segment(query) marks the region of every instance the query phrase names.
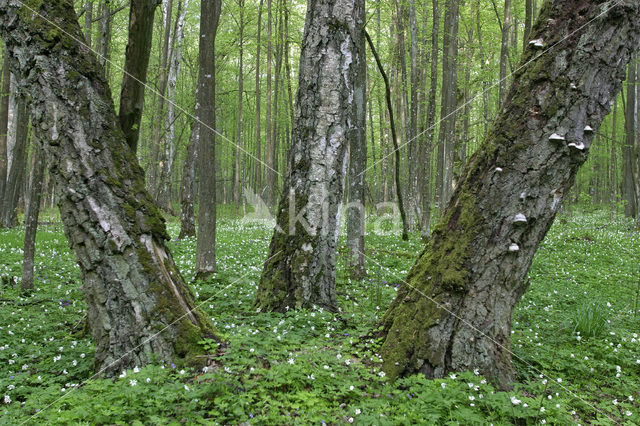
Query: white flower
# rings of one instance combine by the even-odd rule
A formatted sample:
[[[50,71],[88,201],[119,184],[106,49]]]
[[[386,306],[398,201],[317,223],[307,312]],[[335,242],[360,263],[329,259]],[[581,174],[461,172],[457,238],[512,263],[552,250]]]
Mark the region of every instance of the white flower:
[[[138,366],[135,366],[133,370],[134,373],[138,373],[140,370]]]
[[[151,379],[150,378],[146,378],[146,382],[149,383],[151,382]]]
[[[521,403],[521,400],[517,399],[515,396],[511,396],[510,399],[513,405],[517,405]]]
[[[349,417],[348,420],[349,423],[353,423],[354,422],[354,418],[353,417]]]
[[[9,395],[4,395],[4,402],[5,404],[9,404],[11,403],[11,399]]]
[[[615,399],[612,401],[613,405],[618,405],[618,401],[619,400]]]
[[[185,374],[185,370],[183,369],[181,370],[180,370],[179,374],[182,375],[183,375]]]
[[[562,379],[561,378],[557,378],[557,382],[560,383],[562,383]]]
[[[455,380],[457,376],[455,375],[457,374],[450,374],[450,378],[454,380]]]
[[[443,382],[442,381],[441,386],[444,390],[446,388],[446,384],[447,383]]]
[[[357,415],[361,414],[361,410],[358,408],[356,408],[355,411],[355,415]]]
[[[353,391],[354,390],[354,386],[352,384],[349,388],[349,390]]]
[[[289,364],[292,365],[293,365],[295,361],[294,360],[293,358],[290,358],[288,361]]]
[[[626,412],[625,410],[625,415],[627,416],[631,416],[632,414],[632,412],[628,410]]]
[[[384,371],[381,371],[378,373],[380,377],[385,377],[385,375],[386,375]]]
[[[133,379],[129,381],[130,385],[131,387],[132,385],[132,387],[137,385],[137,380]]]

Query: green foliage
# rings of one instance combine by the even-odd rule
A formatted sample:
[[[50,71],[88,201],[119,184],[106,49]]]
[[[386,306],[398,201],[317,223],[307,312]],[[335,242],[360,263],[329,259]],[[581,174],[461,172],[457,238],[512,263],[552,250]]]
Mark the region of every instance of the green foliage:
[[[573,327],[573,332],[585,338],[592,337],[596,337],[601,335],[606,331],[607,325],[607,311],[603,303],[596,301],[584,301],[578,305],[570,320]]]
[[[466,371],[437,381],[414,376],[391,383],[381,370],[380,341],[372,337],[388,304],[393,299],[422,245],[417,234],[406,242],[369,223],[367,261],[368,279],[350,282],[344,268],[344,256],[338,256],[338,290],[341,312],[337,316],[317,308],[283,313],[257,313],[252,304],[271,232],[270,225],[223,218],[219,223],[218,273],[214,279],[190,283],[197,301],[230,344],[222,349],[213,339],[200,342],[212,356],[209,368],[197,371],[166,365],[152,365],[129,371],[112,380],[93,378],[92,341],[83,331],[84,304],[79,274],[59,227],[43,226],[38,234],[35,295],[19,296],[18,285],[3,284],[0,309],[0,424],[207,424],[330,424],[343,423],[391,425],[438,424],[568,424],[576,422],[584,424],[639,424],[640,323],[629,304],[633,297],[638,274],[635,250],[640,244],[640,235],[630,230],[630,222],[617,218],[610,223],[606,212],[565,218],[552,228],[540,248],[530,272],[531,288],[514,312],[512,347],[519,382],[511,392],[496,391],[482,376]],[[23,229],[0,230],[0,275],[19,277]],[[177,264],[189,280],[193,278],[195,238],[169,242]],[[574,333],[574,320],[585,319],[593,301],[599,301],[597,316],[606,322],[607,329],[587,340],[587,332]],[[169,233],[177,236],[177,223],[169,222]]]

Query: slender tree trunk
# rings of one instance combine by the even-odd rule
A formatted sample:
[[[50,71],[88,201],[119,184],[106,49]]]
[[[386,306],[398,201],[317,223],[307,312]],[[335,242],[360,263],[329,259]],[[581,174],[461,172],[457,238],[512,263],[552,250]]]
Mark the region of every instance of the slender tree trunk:
[[[183,29],[186,14],[189,4],[189,0],[178,1],[177,16],[171,44],[171,50],[169,56],[169,68],[167,80],[167,110],[165,122],[165,132],[166,134],[159,186],[158,203],[164,210],[174,214],[172,203],[172,185],[173,167],[175,159],[175,151],[176,141],[175,124],[176,118],[175,109],[177,81],[182,61],[182,42],[184,33]]]
[[[628,67],[628,74],[626,87],[627,97],[627,101],[625,111],[625,129],[626,137],[625,142],[622,148],[623,164],[623,171],[622,196],[625,203],[625,215],[629,217],[636,217],[637,211],[636,195],[634,180],[634,169],[635,165],[634,148],[637,124],[636,120],[637,100],[636,96],[638,79],[636,72],[638,55],[636,53]]]
[[[402,222],[402,240],[408,240],[408,223],[405,211],[403,195],[401,186],[400,173],[400,164],[401,160],[400,155],[400,149],[398,145],[392,106],[390,85],[389,80],[385,72],[380,59],[369,35],[365,32],[366,38],[374,56],[376,63],[384,81],[385,87],[385,94],[391,130],[391,137],[393,144],[395,160],[395,182],[396,194],[398,202],[398,209],[400,213]]]
[[[4,38],[13,59],[11,65],[29,99],[32,124],[51,164],[51,174],[56,179],[57,201],[67,238],[81,270],[89,324],[95,349],[95,369],[112,375],[124,369],[155,361],[197,365],[203,350],[198,342],[207,337],[215,338],[215,330],[207,316],[195,303],[164,242],[168,237],[162,217],[144,186],[144,174],[127,145],[119,125],[104,72],[89,51],[78,44],[83,36],[70,0],[56,2],[40,2],[34,9],[43,19],[31,20],[32,13],[15,2],[0,2],[0,35]],[[32,78],[34,62],[45,78]],[[56,23],[62,30],[53,32],[43,21]]]
[[[25,214],[25,226],[24,253],[22,267],[22,272],[21,291],[26,293],[32,291],[34,287],[34,264],[36,236],[41,198],[42,194],[45,165],[45,155],[42,148],[38,144],[34,144],[33,151],[33,164],[29,180],[29,185],[26,203]]]
[[[408,157],[409,179],[408,186],[410,195],[409,206],[409,216],[415,219],[420,220],[416,215],[419,209],[417,204],[418,196],[417,192],[418,156],[418,113],[419,99],[418,94],[420,75],[420,70],[418,66],[418,33],[416,19],[415,0],[409,0],[409,9],[410,49],[410,104],[408,134],[408,147],[409,159]]]
[[[163,117],[166,89],[168,81],[169,48],[171,41],[171,19],[173,7],[173,0],[163,0],[163,16],[164,20],[163,31],[163,42],[161,46],[161,55],[160,59],[157,95],[157,108],[154,123],[154,130],[151,151],[151,158],[149,187],[152,194],[157,197],[157,190],[160,184],[159,179],[162,166],[160,163],[160,153],[162,142]]]
[[[186,156],[183,167],[183,171],[180,194],[181,200],[181,222],[180,233],[178,239],[182,239],[196,235],[195,221],[194,202],[196,190],[195,180],[196,180],[195,174],[198,155],[199,127],[199,123],[195,120],[193,121],[189,142],[187,148]],[[198,106],[196,103],[195,117],[199,116]],[[198,97],[196,90],[196,98]]]
[[[359,121],[358,108],[363,108],[364,94],[358,92],[363,87],[360,81],[363,64],[362,38],[364,21],[364,2],[360,0],[320,0],[309,4],[307,11],[302,47],[292,144],[289,154],[289,166],[278,210],[277,224],[257,294],[256,305],[264,310],[284,311],[290,308],[318,305],[332,311],[337,311],[335,284],[335,261],[339,220],[347,163],[347,148],[350,133],[361,129],[353,125]]]
[[[530,38],[531,29],[533,20],[533,7],[532,0],[525,0],[525,20],[524,24],[523,45],[523,51],[525,50],[529,42]]]
[[[353,103],[351,107],[352,116],[354,120],[349,131],[346,136],[349,144],[349,176],[348,198],[349,202],[346,208],[347,216],[347,245],[349,249],[349,255],[347,266],[351,278],[357,280],[366,276],[365,261],[365,184],[367,156],[366,131],[366,86],[367,80],[366,71],[365,38],[360,36],[354,43],[354,53],[358,59],[353,77]]]
[[[9,105],[11,86],[10,82],[11,78],[11,74],[9,64],[9,53],[5,46],[3,58],[2,79],[0,98],[0,200],[4,200],[4,195],[6,188],[6,182],[8,170],[8,149],[9,113]]]
[[[431,154],[434,146],[435,136],[436,99],[438,79],[438,63],[439,51],[438,47],[439,37],[439,25],[440,17],[438,0],[432,0],[432,18],[431,47],[430,86],[429,90],[426,123],[426,128],[427,134],[425,140],[426,146],[420,150],[424,152],[424,160],[420,165],[424,170],[424,178],[419,186],[422,197],[422,209],[423,211],[421,229],[422,239],[426,241],[430,237],[431,206]]]
[[[104,69],[108,80],[109,80],[110,60],[111,36],[112,17],[111,12],[111,0],[104,0],[100,3],[99,12],[100,19],[99,24],[99,30],[97,42],[98,60]]]
[[[216,259],[215,255],[216,241],[216,174],[215,135],[216,122],[215,107],[215,39],[221,11],[221,0],[212,0],[201,2],[201,20],[199,50],[199,72],[196,102],[199,106],[197,118],[201,124],[199,128],[198,159],[200,183],[199,188],[199,206],[195,272],[196,278],[206,279],[216,272]]]
[[[610,147],[609,169],[608,167],[609,175],[609,196],[610,220],[613,220],[613,217],[616,210],[617,196],[617,143],[616,139],[617,115],[617,98],[616,98],[613,105],[612,124]]]
[[[509,51],[509,38],[511,27],[511,0],[504,0],[504,12],[502,24],[502,34],[500,56],[500,67],[499,76],[500,80],[499,87],[499,109],[502,105],[506,96],[507,82],[507,66]]]
[[[238,35],[239,45],[239,59],[238,82],[237,118],[236,149],[234,161],[235,161],[234,192],[234,200],[236,211],[238,210],[242,194],[241,175],[242,176],[241,170],[243,163],[244,154],[243,149],[243,125],[242,121],[243,109],[243,86],[244,82],[243,69],[243,55],[244,41],[243,37],[244,31],[244,0],[238,0],[240,11]]]
[[[256,51],[256,72],[255,76],[256,98],[256,155],[255,186],[257,195],[261,198],[264,195],[262,185],[262,156],[261,133],[261,94],[260,71],[261,55],[260,57],[261,43],[262,13],[264,0],[260,0],[258,12],[257,46]],[[262,212],[258,211],[259,215],[262,216]],[[257,203],[261,207],[263,203]]]
[[[28,134],[28,130],[29,118],[27,108],[27,102],[23,96],[16,96],[16,105],[14,119],[16,124],[15,141],[12,152],[12,159],[2,203],[2,210],[1,225],[6,228],[18,226],[17,211],[19,200],[24,188],[24,179],[27,160]]]
[[[584,130],[587,124],[597,131],[609,110],[609,104],[619,92],[626,65],[640,38],[640,5],[635,2],[610,4],[610,10],[604,14],[601,1],[546,1],[534,31],[534,38],[558,42],[554,50],[531,61],[540,51],[534,47],[528,47],[505,103],[486,140],[469,162],[441,220],[383,319],[382,346],[383,369],[391,379],[418,372],[429,377],[442,377],[451,371],[478,370],[502,387],[508,387],[514,378],[510,348],[511,318],[514,306],[526,289],[526,276],[538,245],[545,235],[573,182],[578,169],[586,159],[594,133]],[[573,37],[562,38],[572,30]]]
[[[155,10],[159,2],[155,0],[132,0],[130,8],[128,42],[126,50],[124,70],[120,97],[119,122],[129,146],[135,154],[137,150],[140,126],[144,103],[144,94],[149,60],[152,43],[153,26]]]
[[[85,41],[90,50],[92,46],[92,35],[93,13],[93,0],[85,0],[84,33]]]
[[[272,56],[273,52],[272,33],[272,0],[267,0],[267,40],[266,83],[266,151],[265,155],[266,165],[266,181],[265,196],[268,207],[274,206],[276,202],[275,197],[275,187],[277,180],[275,160],[274,156],[275,152],[271,144],[273,143],[272,128]]]

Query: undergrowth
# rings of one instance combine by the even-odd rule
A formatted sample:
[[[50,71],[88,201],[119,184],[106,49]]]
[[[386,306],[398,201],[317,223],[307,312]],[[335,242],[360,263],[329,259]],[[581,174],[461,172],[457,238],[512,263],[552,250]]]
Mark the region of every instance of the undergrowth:
[[[231,345],[204,371],[179,370],[171,365],[152,365],[125,371],[116,379],[93,379],[93,346],[83,327],[85,308],[78,269],[70,253],[60,226],[44,225],[38,232],[35,294],[21,297],[19,287],[24,229],[0,230],[0,275],[7,278],[0,289],[0,423],[147,424],[429,424],[616,424],[639,424],[640,318],[633,303],[638,287],[640,235],[631,221],[621,218],[609,221],[606,213],[595,212],[561,219],[553,226],[536,255],[529,277],[531,286],[514,312],[512,342],[518,380],[513,391],[499,392],[475,372],[462,372],[435,381],[416,376],[389,383],[380,367],[379,342],[370,337],[422,246],[417,234],[406,243],[379,224],[369,224],[367,238],[367,279],[352,283],[344,274],[345,247],[341,247],[338,258],[338,288],[340,312],[336,315],[317,309],[276,314],[255,312],[252,303],[271,234],[269,224],[225,218],[218,225],[218,273],[213,280],[191,283],[195,296]],[[193,279],[195,239],[173,240],[169,244],[187,281]],[[177,223],[169,223],[172,237],[178,235]]]

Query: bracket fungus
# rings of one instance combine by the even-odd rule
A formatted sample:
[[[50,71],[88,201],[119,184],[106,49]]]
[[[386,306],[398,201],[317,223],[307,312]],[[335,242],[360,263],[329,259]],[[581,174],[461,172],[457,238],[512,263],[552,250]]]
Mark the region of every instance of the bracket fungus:
[[[565,141],[565,137],[559,134],[554,132],[549,138],[550,141],[555,142],[561,142]]]
[[[511,243],[508,249],[509,252],[516,252],[520,250],[519,245],[515,243]]]
[[[529,44],[532,45],[537,48],[541,48],[544,47],[544,42],[542,38],[538,38],[540,39],[535,39],[530,41]]]

